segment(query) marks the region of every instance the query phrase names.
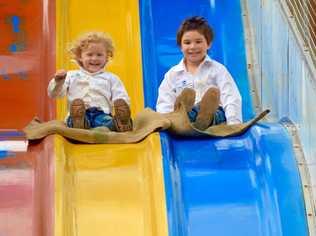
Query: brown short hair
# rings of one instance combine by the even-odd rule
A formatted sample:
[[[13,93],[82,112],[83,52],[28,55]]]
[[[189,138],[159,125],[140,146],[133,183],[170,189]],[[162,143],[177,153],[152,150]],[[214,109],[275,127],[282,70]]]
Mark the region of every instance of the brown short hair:
[[[73,58],[78,61],[78,58],[82,57],[81,56],[82,50],[83,50],[88,47],[89,43],[101,43],[105,46],[107,55],[107,59],[112,58],[114,54],[114,48],[112,40],[108,35],[102,32],[89,32],[77,38],[71,45],[70,44],[69,51],[70,53]]]
[[[188,31],[191,31],[196,30],[200,33],[203,34],[206,39],[207,43],[209,44],[213,41],[214,37],[214,33],[213,30],[204,17],[196,16],[192,17],[191,17],[184,20],[178,30],[177,34],[177,38],[176,38],[178,46],[181,46],[181,41],[184,33]]]

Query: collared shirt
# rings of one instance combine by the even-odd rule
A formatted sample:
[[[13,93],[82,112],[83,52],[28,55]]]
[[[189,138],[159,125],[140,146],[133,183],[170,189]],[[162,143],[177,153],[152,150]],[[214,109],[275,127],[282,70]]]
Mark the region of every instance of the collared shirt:
[[[177,95],[178,97],[184,88],[193,88],[196,92],[196,97],[195,104],[200,102],[204,94],[209,88],[214,87],[218,88],[220,92],[220,105],[224,108],[227,124],[237,124],[242,122],[242,103],[239,91],[232,77],[225,66],[207,56],[199,66],[197,72],[193,74],[187,71],[183,59],[166,73],[162,82],[159,88],[159,93],[156,108],[157,112],[166,113],[174,111],[174,105]]]
[[[68,104],[68,110],[69,106],[73,100],[78,98],[83,99],[86,109],[90,107],[96,107],[102,109],[105,113],[110,114],[112,109],[113,101],[120,98],[124,99],[129,105],[130,101],[129,97],[123,84],[119,78],[114,74],[103,70],[95,73],[90,73],[81,68],[80,70],[76,70],[68,71],[67,75],[60,93],[56,96],[53,95],[53,91],[56,85],[55,79],[53,79],[49,82],[48,89],[48,95],[53,98],[58,97],[63,97],[67,94]]]

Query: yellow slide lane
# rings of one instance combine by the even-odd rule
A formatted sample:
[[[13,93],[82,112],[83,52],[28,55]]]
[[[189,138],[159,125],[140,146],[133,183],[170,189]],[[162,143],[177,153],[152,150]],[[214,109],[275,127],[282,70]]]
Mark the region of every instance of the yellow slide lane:
[[[55,138],[56,167],[55,182],[56,186],[55,201],[55,236],[62,236],[97,236],[142,235],[146,236],[167,235],[167,223],[160,142],[158,134],[153,134],[138,144],[107,145],[90,145],[74,144],[60,137]],[[117,0],[113,1],[103,0],[57,0],[56,6],[57,58],[57,68],[72,69],[76,67],[71,63],[67,54],[67,44],[79,35],[92,30],[104,31],[110,34],[114,41],[116,50],[113,61],[106,68],[119,76],[124,83],[131,98],[133,116],[143,108],[143,103],[140,34],[139,24],[138,1],[134,0]],[[66,101],[58,101],[57,108],[58,118],[63,119],[66,113]]]

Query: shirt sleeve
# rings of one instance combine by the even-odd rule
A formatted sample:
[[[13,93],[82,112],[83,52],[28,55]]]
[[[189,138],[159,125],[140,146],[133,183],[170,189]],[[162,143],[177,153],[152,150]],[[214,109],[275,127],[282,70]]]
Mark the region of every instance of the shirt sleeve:
[[[60,98],[65,96],[67,92],[67,90],[69,86],[69,72],[68,72],[65,80],[61,90],[59,93],[59,94],[54,95],[53,91],[57,85],[57,84],[54,78],[50,80],[49,84],[48,85],[48,90],[47,88],[48,96],[51,98]]]
[[[237,124],[242,123],[242,100],[237,86],[229,72],[228,72],[226,68],[224,68],[222,72],[219,76],[218,79],[218,83],[220,91],[220,97],[221,103],[225,112],[226,120],[227,120],[227,124]]]
[[[118,77],[113,75],[112,80],[111,89],[112,101],[114,101],[118,99],[124,99],[130,106],[130,99],[126,90],[123,83],[122,82]]]
[[[171,77],[170,76],[170,72],[167,72],[165,75],[163,80],[160,86],[159,86],[157,103],[156,104],[156,111],[162,113],[166,113],[174,111],[174,104],[176,99],[176,95],[174,91],[173,93],[173,88],[170,81]]]

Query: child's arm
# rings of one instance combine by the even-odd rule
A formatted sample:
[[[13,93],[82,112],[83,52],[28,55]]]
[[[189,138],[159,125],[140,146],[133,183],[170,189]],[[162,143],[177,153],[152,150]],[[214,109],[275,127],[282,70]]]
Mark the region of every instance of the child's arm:
[[[64,85],[67,74],[67,71],[65,70],[60,70],[55,73],[54,77],[50,82],[48,86],[48,96],[52,98],[61,97],[65,95],[65,90]]]
[[[156,106],[156,111],[162,113],[166,113],[175,111],[174,110],[175,103],[176,99],[176,95],[174,91],[173,93],[173,87],[172,87],[170,82],[169,81],[171,77],[169,72],[167,72],[160,86],[159,85],[158,96]]]
[[[130,106],[130,99],[124,85],[120,79],[118,77],[114,76],[112,80],[111,87],[112,101],[114,101],[118,99],[124,99]]]
[[[226,118],[227,120],[227,124],[238,124],[243,122],[242,119],[242,99],[239,91],[237,86],[229,72],[225,70],[221,78],[218,79],[218,83],[220,91],[220,99],[224,109]]]

